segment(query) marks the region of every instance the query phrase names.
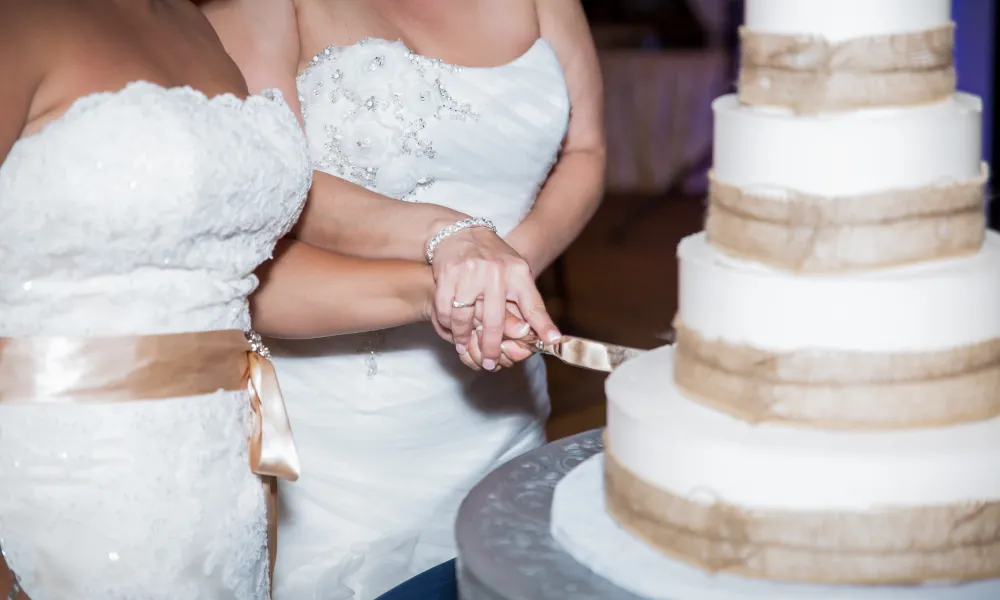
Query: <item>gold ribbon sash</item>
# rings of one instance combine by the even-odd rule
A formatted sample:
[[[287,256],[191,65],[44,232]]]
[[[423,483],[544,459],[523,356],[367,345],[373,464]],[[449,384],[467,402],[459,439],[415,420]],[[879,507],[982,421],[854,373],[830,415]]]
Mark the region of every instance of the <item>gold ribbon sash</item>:
[[[941,426],[993,418],[1000,415],[1000,339],[945,351],[920,353],[871,353],[807,349],[795,352],[779,353],[707,339],[675,321],[676,347],[674,380],[678,388],[691,398],[747,422],[784,422],[824,428],[867,428],[896,429]]]
[[[266,357],[253,351],[243,331],[220,331],[99,338],[0,338],[0,403],[102,403],[156,400],[209,394],[219,391],[248,391],[254,420],[250,444],[250,465],[254,473],[295,481],[300,473],[300,466],[274,367]]]
[[[651,485],[617,462],[610,447],[604,456],[606,506],[611,516],[628,531],[666,554],[712,573],[723,572],[762,579],[845,585],[914,585],[929,581],[967,581],[1000,577],[1000,503],[988,502],[922,507],[888,507],[863,512],[750,510],[720,500],[709,504],[692,501]]]
[[[954,68],[954,24],[930,30],[892,35],[863,37],[835,43],[816,37],[761,33],[742,28],[741,33],[742,66],[739,81],[739,97],[744,104],[786,107],[800,113],[850,110],[859,108],[927,104],[944,100],[956,91],[956,76]]]
[[[299,477],[301,469],[284,403],[274,368],[257,337],[252,344],[240,330],[96,338],[0,338],[0,403],[102,403],[150,401],[210,394],[220,391],[248,391],[253,422],[249,445],[250,469],[261,477],[268,506],[270,567],[273,572],[277,540],[277,478],[294,481]]]
[[[706,222],[709,243],[727,254],[790,270],[806,272],[831,272],[892,266],[973,254],[980,250],[985,238],[985,185],[989,175],[988,165],[983,164],[980,175],[972,180],[946,185],[844,197],[824,197],[789,191],[780,198],[748,192],[710,176],[709,206]]]

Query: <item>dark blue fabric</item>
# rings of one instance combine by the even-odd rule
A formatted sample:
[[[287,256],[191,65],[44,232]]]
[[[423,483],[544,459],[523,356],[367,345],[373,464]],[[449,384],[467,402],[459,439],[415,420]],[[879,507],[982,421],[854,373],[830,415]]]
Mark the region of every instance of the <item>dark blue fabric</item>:
[[[379,600],[457,600],[458,595],[454,561],[450,561],[428,570],[379,597]]]

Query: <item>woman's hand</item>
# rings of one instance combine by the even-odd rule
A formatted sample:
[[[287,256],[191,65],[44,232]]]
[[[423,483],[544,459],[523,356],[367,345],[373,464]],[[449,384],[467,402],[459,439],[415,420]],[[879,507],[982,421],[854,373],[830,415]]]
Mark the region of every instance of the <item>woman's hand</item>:
[[[504,327],[504,339],[501,344],[501,355],[497,363],[489,363],[483,356],[481,348],[481,336],[483,329],[481,325],[476,327],[471,334],[470,343],[466,353],[460,355],[460,360],[467,366],[476,371],[484,370],[496,372],[505,367],[510,367],[534,355],[532,347],[519,341],[533,332],[531,328],[517,313],[517,307],[508,302],[509,311],[506,316]]]
[[[528,263],[497,235],[485,228],[472,228],[455,233],[441,242],[435,250],[433,272],[437,286],[435,294],[435,319],[440,334],[454,343],[461,357],[470,352],[474,332],[481,359],[473,361],[490,369],[500,363],[509,303],[513,304],[522,323],[547,341],[556,342],[561,336],[547,311]]]
[[[481,341],[484,328],[482,324],[482,303],[478,303],[469,344],[459,356],[460,360],[471,369],[477,371],[496,371],[504,367],[509,367],[530,357],[535,353],[532,346],[518,342],[533,332],[532,328],[522,318],[516,304],[507,301],[507,310],[503,327],[500,357],[496,360],[484,358]],[[450,339],[450,331],[443,328],[437,319],[435,313],[432,311],[427,315],[440,336],[446,340]]]

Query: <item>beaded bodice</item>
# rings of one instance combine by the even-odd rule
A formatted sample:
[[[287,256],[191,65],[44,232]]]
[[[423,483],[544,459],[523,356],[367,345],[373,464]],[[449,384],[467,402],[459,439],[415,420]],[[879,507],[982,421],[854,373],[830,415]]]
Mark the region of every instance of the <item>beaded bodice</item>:
[[[526,53],[507,64],[489,68],[458,67],[410,52],[402,43],[371,38],[351,46],[326,48],[311,60],[297,82],[314,167],[394,198],[440,204],[475,216],[493,219],[503,234],[513,228],[530,209],[539,188],[556,160],[568,123],[569,99],[561,68],[549,42],[539,39]]]
[[[253,271],[270,256],[276,241],[298,217],[312,178],[304,137],[295,118],[276,91],[244,100],[227,94],[210,99],[190,88],[166,88],[140,81],[119,91],[85,96],[42,131],[17,142],[0,168],[0,336],[148,333],[249,327],[246,297],[257,286]]]

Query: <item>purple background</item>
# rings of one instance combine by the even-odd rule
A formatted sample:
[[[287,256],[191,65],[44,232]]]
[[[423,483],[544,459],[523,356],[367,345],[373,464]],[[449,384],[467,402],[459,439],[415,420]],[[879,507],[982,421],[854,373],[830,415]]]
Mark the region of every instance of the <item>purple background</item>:
[[[995,16],[996,4],[995,0],[953,0],[953,18],[957,25],[956,36],[956,67],[958,74],[958,85],[960,89],[981,96],[984,102],[983,125],[983,136],[984,159],[990,161],[992,153],[993,119],[995,93],[993,87],[994,70]]]

